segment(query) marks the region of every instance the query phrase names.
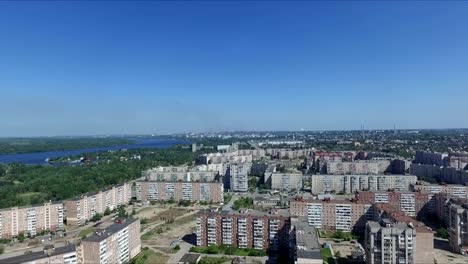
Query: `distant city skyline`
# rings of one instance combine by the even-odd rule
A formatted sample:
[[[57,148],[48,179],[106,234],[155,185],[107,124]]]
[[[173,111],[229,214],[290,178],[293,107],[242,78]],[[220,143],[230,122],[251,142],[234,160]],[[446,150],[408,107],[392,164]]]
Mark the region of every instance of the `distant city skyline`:
[[[0,67],[0,137],[84,135],[165,134],[193,132],[246,131],[350,130],[375,129],[416,129],[468,128],[468,74],[467,2],[293,2],[195,2],[53,2],[0,2]]]

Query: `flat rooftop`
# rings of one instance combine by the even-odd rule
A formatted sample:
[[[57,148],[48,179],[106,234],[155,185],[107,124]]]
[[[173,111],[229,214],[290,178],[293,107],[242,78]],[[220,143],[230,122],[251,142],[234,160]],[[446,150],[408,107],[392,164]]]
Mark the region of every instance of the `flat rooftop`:
[[[104,240],[123,229],[131,224],[135,222],[140,219],[136,219],[126,218],[128,219],[124,219],[120,224],[120,222],[116,222],[113,224],[105,228],[106,229],[96,231],[93,235],[82,240],[84,242],[99,242]]]
[[[292,225],[296,226],[295,227],[296,231],[295,230],[296,238],[296,246],[297,258],[308,259],[321,259],[320,246],[317,237],[317,232],[314,226],[310,226],[303,220],[298,220],[294,219]]]
[[[36,252],[28,254],[2,259],[1,258],[0,263],[16,264],[23,263],[32,262],[43,259],[53,256],[61,255],[73,252],[77,251],[76,250],[76,246],[74,245],[66,245],[68,246],[60,247],[56,248],[48,253],[44,253],[44,251]]]

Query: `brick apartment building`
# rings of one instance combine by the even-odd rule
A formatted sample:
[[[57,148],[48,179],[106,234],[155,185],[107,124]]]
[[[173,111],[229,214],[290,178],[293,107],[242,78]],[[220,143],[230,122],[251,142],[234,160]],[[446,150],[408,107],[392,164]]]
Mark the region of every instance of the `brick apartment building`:
[[[290,219],[288,211],[274,211],[267,213],[257,211],[247,210],[238,212],[222,211],[218,212],[203,210],[199,213],[196,223],[197,246],[222,245],[229,245],[240,248],[253,248],[266,251],[269,250],[277,250],[288,245],[288,240],[290,225]]]
[[[387,263],[406,263],[410,264],[423,263],[432,263],[434,259],[434,235],[431,229],[426,226],[422,223],[413,219],[398,209],[388,204],[379,204],[375,206],[374,221],[367,222],[365,232],[365,242],[366,260],[368,264]]]
[[[21,234],[33,236],[43,231],[54,231],[64,229],[64,207],[62,203],[53,203],[49,202],[41,205],[26,207],[16,207],[0,210],[0,238],[7,238],[16,237]]]
[[[103,214],[107,208],[112,210],[116,208],[120,205],[125,205],[129,203],[132,197],[131,186],[132,183],[125,183],[121,185],[102,190],[96,193],[87,194],[75,199],[64,201],[66,212],[67,225],[75,226],[84,224],[96,214]]]
[[[436,207],[434,194],[430,193],[412,192],[359,192],[356,196],[357,199],[365,203],[378,204],[388,204],[404,212],[407,216],[418,217],[422,216],[427,213],[435,213],[435,209]]]
[[[443,193],[451,195],[462,198],[468,198],[467,193],[468,195],[468,186],[459,185],[453,184],[436,184],[422,183],[418,183],[414,185],[413,186],[413,190],[415,191],[431,193]]]
[[[168,182],[146,181],[139,181],[135,183],[135,192],[137,200],[142,201],[156,201],[160,200],[165,201],[172,199],[176,201],[184,200],[193,202],[200,201],[219,203],[223,202],[223,183],[219,182]]]
[[[291,216],[302,217],[307,218],[308,223],[316,228],[328,231],[335,231],[339,230],[347,232],[351,232],[356,227],[363,227],[366,221],[373,219],[372,203],[368,203],[355,200],[322,200],[304,199],[300,197],[290,200],[290,210]]]
[[[140,219],[129,219],[119,219],[115,223],[104,229],[96,231],[93,235],[82,240],[78,252],[78,263],[109,263],[128,263],[130,259],[131,259],[140,253],[141,249],[140,230]]]

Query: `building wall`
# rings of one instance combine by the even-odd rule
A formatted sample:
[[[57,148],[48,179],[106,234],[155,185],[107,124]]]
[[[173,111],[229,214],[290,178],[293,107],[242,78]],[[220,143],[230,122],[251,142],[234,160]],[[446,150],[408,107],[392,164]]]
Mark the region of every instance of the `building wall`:
[[[131,190],[131,183],[125,183],[122,185],[104,190],[92,195],[84,195],[78,199],[70,200],[64,202],[66,211],[67,225],[82,225],[96,214],[103,214],[107,208],[112,210],[120,205],[125,205],[129,203],[132,195]]]
[[[193,202],[199,201],[203,201],[215,203],[219,203],[223,202],[223,183],[219,182],[168,182],[146,181],[139,181],[135,183],[135,191],[137,200],[144,201],[149,201],[168,200],[172,197],[175,201],[186,200]]]
[[[302,173],[284,173],[276,172],[271,174],[269,178],[271,178],[271,189],[274,189],[290,191],[293,189],[298,190],[302,189],[302,177],[303,177]]]
[[[62,203],[50,203],[50,202],[39,206],[23,207],[15,207],[8,209],[0,210],[0,238],[8,238],[15,237],[22,233],[26,235],[34,236],[38,233],[44,231],[54,231],[63,229],[64,225],[63,223],[64,219],[64,207]]]
[[[327,200],[329,201],[313,200],[301,200],[295,199],[290,201],[290,210],[291,216],[306,217],[309,224],[319,229],[330,231],[343,230],[341,231],[350,232],[357,226],[363,226],[366,220],[370,220],[373,218],[372,203],[359,203],[347,201]]]
[[[254,248],[264,250],[276,250],[283,246],[287,246],[290,223],[289,217],[274,215],[254,215],[246,213],[234,214],[225,214],[213,212],[201,212],[197,219],[197,225],[196,229],[197,241],[197,246],[208,246],[212,244],[219,245],[223,244],[241,248]]]
[[[356,191],[372,190],[373,191],[385,191],[392,189],[402,191],[407,191],[411,189],[411,185],[417,183],[417,177],[410,175],[311,175],[311,192],[314,194],[320,194],[333,191],[336,192],[352,193]]]
[[[409,216],[421,216],[427,213],[435,213],[435,199],[433,194],[426,193],[412,192],[359,192],[356,196],[358,200],[367,203],[375,204],[378,203],[388,204],[397,209],[400,210]],[[432,207],[428,207],[429,203]]]
[[[103,240],[95,239],[91,240],[87,239],[82,240],[79,249],[79,263],[104,263],[99,261],[101,260],[105,263],[125,263],[137,255],[141,251],[140,228],[140,221],[138,219],[107,237],[103,237]]]

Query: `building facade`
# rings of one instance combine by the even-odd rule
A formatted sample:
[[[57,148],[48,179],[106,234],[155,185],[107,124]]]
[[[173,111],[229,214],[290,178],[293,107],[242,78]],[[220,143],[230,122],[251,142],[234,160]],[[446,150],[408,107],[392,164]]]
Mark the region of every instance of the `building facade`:
[[[0,259],[0,263],[11,264],[23,263],[32,264],[78,264],[77,250],[75,245],[69,245],[65,246],[56,248],[52,247],[39,252],[27,253],[23,255],[2,259]]]
[[[373,215],[372,204],[358,201],[340,200],[318,200],[297,198],[290,201],[290,210],[291,216],[300,217],[305,217],[310,225],[320,229],[333,232],[339,230],[346,232],[351,232],[356,227],[363,227],[366,221],[373,219]]]
[[[438,193],[440,194],[436,194],[437,214],[438,218],[446,224],[449,234],[449,242],[452,252],[467,254],[468,252],[468,199],[464,199],[442,193]]]
[[[266,213],[255,211],[251,211],[231,212],[227,211],[215,212],[203,210],[199,213],[196,223],[197,246],[222,245],[228,245],[240,248],[253,248],[266,251],[269,250],[279,250],[280,248],[288,246],[288,240],[290,224],[290,217],[286,212]]]
[[[419,183],[412,186],[414,191],[430,193],[436,194],[437,193],[443,193],[462,198],[468,198],[467,194],[468,192],[468,186],[449,184],[433,184],[423,183]]]
[[[140,219],[132,219],[122,219],[103,230],[98,230],[93,235],[82,240],[78,253],[78,263],[91,263],[114,264],[128,263],[133,258],[141,252],[140,227]]]
[[[228,185],[230,190],[236,192],[247,192],[248,190],[248,174],[250,170],[252,164],[250,163],[241,163],[237,164],[230,164],[226,173],[225,178],[228,182],[225,182],[226,185]]]
[[[273,172],[269,177],[271,180],[271,189],[288,191],[295,190],[301,190],[303,181],[302,182],[303,174],[301,173],[291,173],[285,172],[287,173]]]
[[[0,238],[9,238],[16,237],[21,234],[28,236],[34,236],[43,231],[54,231],[64,229],[64,205],[61,203],[53,203],[49,202],[42,205],[27,207],[16,207],[0,210]]]
[[[166,201],[172,199],[177,202],[181,200],[195,202],[200,201],[214,203],[219,203],[223,202],[223,183],[219,182],[169,182],[147,181],[137,181],[135,184],[135,191],[136,199],[140,201]]]
[[[411,186],[417,182],[417,176],[409,175],[311,175],[311,192],[314,194],[318,194],[334,192],[353,193],[357,191],[363,191],[367,190],[374,191],[387,191],[390,189],[401,191],[407,191],[411,189]]]
[[[84,195],[79,198],[64,201],[66,212],[67,225],[77,226],[75,225],[83,225],[95,215],[98,214],[103,214],[108,207],[111,211],[121,205],[125,205],[129,203],[132,197],[131,187],[132,183],[124,183],[122,185],[103,190],[96,193]]]
[[[436,203],[434,194],[429,193],[413,192],[360,192],[355,196],[358,200],[366,203],[379,204],[387,204],[395,208],[400,210],[408,216],[414,217],[418,216],[422,216],[428,213],[435,213],[436,207]]]

